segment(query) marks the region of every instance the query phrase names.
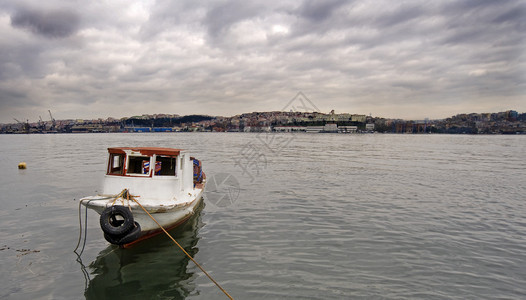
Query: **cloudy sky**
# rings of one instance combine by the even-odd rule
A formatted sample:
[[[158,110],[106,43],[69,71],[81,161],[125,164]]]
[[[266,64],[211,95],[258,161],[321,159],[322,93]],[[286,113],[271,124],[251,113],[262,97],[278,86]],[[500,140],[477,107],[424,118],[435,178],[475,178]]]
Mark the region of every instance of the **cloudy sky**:
[[[157,113],[231,115],[245,112],[280,110],[301,90],[322,112],[336,111],[406,119],[441,118],[464,112],[494,112],[512,109],[526,113],[526,3],[520,0],[398,1],[385,0],[349,1],[300,1],[278,0],[258,1],[153,1],[114,0],[110,1],[2,0],[0,4],[0,123],[14,122],[13,118],[36,121],[40,115],[47,120],[49,108],[57,119],[115,117]]]

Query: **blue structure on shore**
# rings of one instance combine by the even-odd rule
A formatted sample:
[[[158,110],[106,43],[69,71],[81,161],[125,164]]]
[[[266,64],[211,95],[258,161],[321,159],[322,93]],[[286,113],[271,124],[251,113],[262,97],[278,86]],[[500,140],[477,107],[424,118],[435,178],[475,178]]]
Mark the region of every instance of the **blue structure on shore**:
[[[151,128],[149,127],[134,127],[130,129],[132,130],[130,131],[135,132],[151,132]]]
[[[168,127],[154,127],[153,130],[153,132],[173,132],[175,131],[174,128]]]
[[[174,128],[168,127],[130,127],[126,128],[126,131],[131,132],[174,132],[178,131]]]

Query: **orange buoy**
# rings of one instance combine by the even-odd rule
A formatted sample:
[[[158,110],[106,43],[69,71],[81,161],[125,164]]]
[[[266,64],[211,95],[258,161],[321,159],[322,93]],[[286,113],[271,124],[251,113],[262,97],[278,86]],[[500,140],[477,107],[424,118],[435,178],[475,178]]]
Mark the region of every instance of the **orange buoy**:
[[[25,169],[27,168],[27,164],[24,162],[20,162],[18,165],[18,169]]]

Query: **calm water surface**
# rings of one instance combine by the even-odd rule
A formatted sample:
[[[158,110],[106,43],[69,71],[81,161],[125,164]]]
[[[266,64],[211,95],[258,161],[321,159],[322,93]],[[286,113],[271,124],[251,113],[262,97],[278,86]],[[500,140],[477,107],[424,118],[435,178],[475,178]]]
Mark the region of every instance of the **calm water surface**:
[[[156,146],[185,148],[202,160],[210,182],[201,213],[172,234],[235,299],[526,299],[526,136],[386,135],[195,133],[146,134],[20,135],[0,135],[0,228],[0,258],[3,266],[0,275],[0,299],[225,299],[224,295],[165,236],[158,236],[125,251],[110,245],[102,237],[96,213],[89,211],[87,242],[80,261],[72,251],[79,240],[78,198],[98,193],[106,163],[106,148],[112,146]],[[23,160],[28,164],[27,170],[17,170],[17,164]]]

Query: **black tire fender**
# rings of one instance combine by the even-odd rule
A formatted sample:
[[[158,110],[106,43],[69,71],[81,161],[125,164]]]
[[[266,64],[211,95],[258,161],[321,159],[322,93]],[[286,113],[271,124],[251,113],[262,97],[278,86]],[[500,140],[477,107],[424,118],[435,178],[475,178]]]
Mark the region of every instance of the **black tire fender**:
[[[127,207],[115,205],[107,208],[101,213],[100,220],[100,226],[104,233],[110,236],[119,238],[124,236],[134,228],[134,220],[133,215]],[[122,220],[117,220],[117,216],[122,217]]]
[[[106,233],[104,233],[104,237],[109,243],[121,246],[132,242],[136,240],[140,237],[141,232],[141,228],[139,224],[140,223],[134,222],[134,226],[129,233],[122,237],[118,237],[110,235]]]

